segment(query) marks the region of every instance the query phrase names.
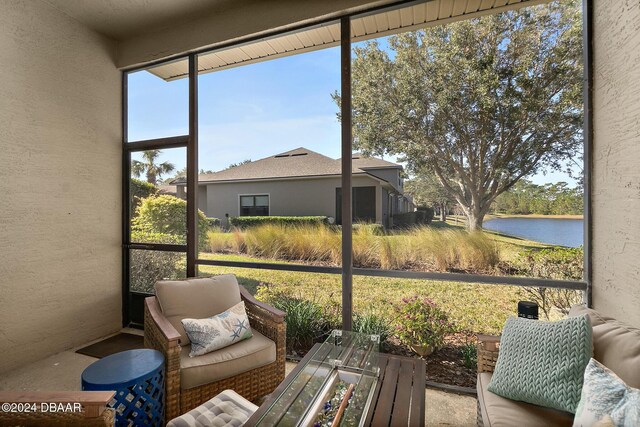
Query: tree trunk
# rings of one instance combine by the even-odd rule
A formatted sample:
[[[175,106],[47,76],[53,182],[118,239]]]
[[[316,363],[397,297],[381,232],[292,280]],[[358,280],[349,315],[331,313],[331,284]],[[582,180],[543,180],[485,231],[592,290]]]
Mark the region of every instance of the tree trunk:
[[[485,213],[479,209],[472,208],[468,210],[467,214],[468,226],[469,231],[473,231],[480,230],[483,228],[482,226]]]
[[[441,203],[440,206],[440,221],[445,222],[446,220],[447,215],[446,210],[446,203]]]
[[[150,173],[152,172],[147,172],[147,182],[155,186],[157,182],[156,174]]]

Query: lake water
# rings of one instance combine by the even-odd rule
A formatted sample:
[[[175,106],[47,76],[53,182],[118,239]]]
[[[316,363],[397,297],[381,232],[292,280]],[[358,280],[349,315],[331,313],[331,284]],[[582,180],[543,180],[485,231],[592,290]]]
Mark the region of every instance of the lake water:
[[[483,223],[484,228],[506,234],[544,243],[572,247],[577,247],[583,245],[583,219],[577,219],[537,218],[499,218],[488,220]]]

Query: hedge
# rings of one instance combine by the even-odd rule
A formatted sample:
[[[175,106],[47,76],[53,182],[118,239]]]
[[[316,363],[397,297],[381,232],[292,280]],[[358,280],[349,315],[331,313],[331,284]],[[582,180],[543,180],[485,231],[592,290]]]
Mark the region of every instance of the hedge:
[[[130,252],[130,287],[133,292],[154,293],[154,285],[157,281],[165,279],[183,278],[186,277],[186,258],[185,253],[147,250],[140,250],[132,249]],[[135,231],[131,231],[131,241],[137,243],[154,243],[177,244],[183,243],[178,236],[171,234]]]
[[[133,216],[137,207],[139,206],[141,200],[148,197],[156,195],[158,191],[157,187],[150,183],[135,178],[131,178],[130,185],[130,192],[131,200],[130,215]]]
[[[429,208],[427,209],[423,209],[412,212],[402,213],[393,215],[393,225],[396,227],[408,227],[418,225],[427,225],[431,223],[433,219],[434,215],[433,209]]]
[[[327,216],[244,216],[240,217],[230,217],[229,220],[230,225],[242,229],[267,224],[290,225],[314,225],[329,224]]]
[[[135,212],[136,216],[132,219],[132,231],[147,233],[154,233],[167,234],[177,236],[179,244],[186,244],[186,201],[176,197],[168,195],[162,195],[158,196],[153,196],[142,199]],[[210,227],[207,219],[202,211],[198,210],[198,230],[199,246],[201,250],[205,248],[207,244],[207,233]]]
[[[208,217],[206,219],[210,227],[220,227],[221,223],[220,218]]]

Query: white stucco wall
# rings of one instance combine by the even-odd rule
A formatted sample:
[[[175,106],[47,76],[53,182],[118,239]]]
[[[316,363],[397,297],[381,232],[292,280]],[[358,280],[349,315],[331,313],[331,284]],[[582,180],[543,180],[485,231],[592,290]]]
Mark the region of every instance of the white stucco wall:
[[[114,66],[115,45],[49,6],[47,2],[32,0],[11,0],[2,2],[0,17],[0,192],[0,336],[0,373],[116,331],[121,327],[121,162],[120,75]]]
[[[594,95],[593,117],[594,121],[593,162],[593,298],[594,308],[640,328],[640,2],[636,0],[596,0],[594,4]]]

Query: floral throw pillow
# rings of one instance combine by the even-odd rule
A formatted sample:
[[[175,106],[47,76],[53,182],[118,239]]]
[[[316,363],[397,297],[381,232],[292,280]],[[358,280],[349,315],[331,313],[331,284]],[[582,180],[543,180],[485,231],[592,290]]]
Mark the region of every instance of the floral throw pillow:
[[[253,335],[251,331],[248,318],[246,312],[244,302],[242,301],[226,311],[217,315],[204,319],[194,319],[186,318],[182,320],[183,326],[191,342],[191,350],[189,354],[190,357],[199,356],[225,347],[251,337]]]
[[[625,427],[640,426],[640,389],[631,388],[611,371],[599,362],[592,358],[587,366],[585,372],[581,398],[577,408],[573,426],[576,427],[604,425],[608,422],[617,427]]]

